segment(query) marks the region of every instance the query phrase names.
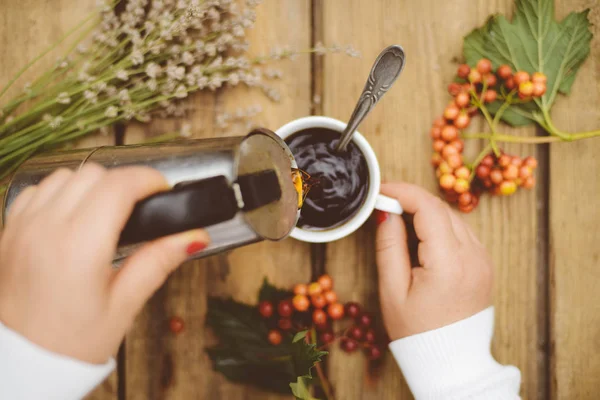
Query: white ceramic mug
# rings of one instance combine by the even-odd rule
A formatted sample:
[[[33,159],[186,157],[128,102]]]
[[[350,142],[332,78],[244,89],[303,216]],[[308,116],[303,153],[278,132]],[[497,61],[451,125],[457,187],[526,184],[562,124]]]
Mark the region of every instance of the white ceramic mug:
[[[369,217],[374,209],[396,214],[402,214],[403,210],[398,201],[379,193],[381,177],[378,161],[372,148],[364,137],[358,131],[354,133],[352,141],[364,155],[369,172],[369,187],[363,204],[355,214],[340,225],[328,229],[318,230],[308,230],[297,227],[292,230],[291,237],[301,241],[315,243],[331,242],[346,237],[358,229]],[[324,128],[342,133],[347,125],[339,120],[322,116],[309,116],[292,121],[275,131],[283,140],[300,131],[312,128]]]

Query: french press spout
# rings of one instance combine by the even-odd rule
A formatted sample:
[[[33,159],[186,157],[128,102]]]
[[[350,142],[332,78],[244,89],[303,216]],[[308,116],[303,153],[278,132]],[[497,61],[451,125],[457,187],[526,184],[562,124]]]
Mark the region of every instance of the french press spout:
[[[178,141],[165,143],[92,148],[42,154],[27,161],[15,172],[6,191],[3,206],[4,219],[14,200],[26,187],[37,184],[56,169],[63,167],[76,170],[91,161],[109,168],[136,165],[149,166],[161,172],[172,186],[170,190],[153,195],[137,203],[121,235],[113,263],[117,266],[142,243],[164,236],[197,228],[206,228],[211,237],[211,244],[204,250],[188,258],[199,258],[263,240],[277,241],[287,237],[296,224],[298,216],[298,193],[292,178],[292,171],[298,167],[286,143],[268,129],[254,129],[246,137],[235,137]]]

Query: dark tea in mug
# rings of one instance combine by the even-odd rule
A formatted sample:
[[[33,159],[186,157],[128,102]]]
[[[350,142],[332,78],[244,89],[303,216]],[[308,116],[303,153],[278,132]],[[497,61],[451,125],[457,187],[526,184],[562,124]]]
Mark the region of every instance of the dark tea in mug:
[[[338,226],[350,218],[360,209],[364,202],[369,188],[369,173],[365,158],[357,146],[352,141],[344,152],[338,152],[336,148],[340,137],[340,132],[323,128],[310,128],[295,133],[285,140],[296,160],[298,167],[310,175],[311,179],[311,187],[307,194],[303,204],[297,226],[304,229],[315,230],[323,230]]]

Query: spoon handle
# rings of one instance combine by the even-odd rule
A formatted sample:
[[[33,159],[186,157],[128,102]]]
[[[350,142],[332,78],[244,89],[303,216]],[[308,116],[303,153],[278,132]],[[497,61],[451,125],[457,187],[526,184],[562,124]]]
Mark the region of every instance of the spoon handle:
[[[345,151],[348,144],[351,140],[354,132],[362,121],[394,83],[402,71],[405,63],[405,56],[404,51],[400,45],[391,45],[382,51],[375,61],[359,100],[343,133],[337,148],[338,151]]]

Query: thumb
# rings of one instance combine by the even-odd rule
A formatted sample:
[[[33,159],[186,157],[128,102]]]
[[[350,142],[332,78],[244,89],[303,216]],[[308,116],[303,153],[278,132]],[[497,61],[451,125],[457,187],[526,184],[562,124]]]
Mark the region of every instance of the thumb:
[[[408,248],[406,228],[404,222],[400,216],[377,211],[377,216],[378,226],[376,234],[376,260],[378,271],[380,286],[380,290],[384,291],[388,290],[396,295],[400,295],[403,299],[407,294],[411,281],[411,265]]]
[[[205,230],[193,230],[157,239],[144,245],[127,259],[121,270],[115,277],[110,288],[112,305],[114,310],[123,317],[127,318],[124,322],[129,325],[147,301],[175,269],[185,261],[188,256],[205,248],[211,240]]]

